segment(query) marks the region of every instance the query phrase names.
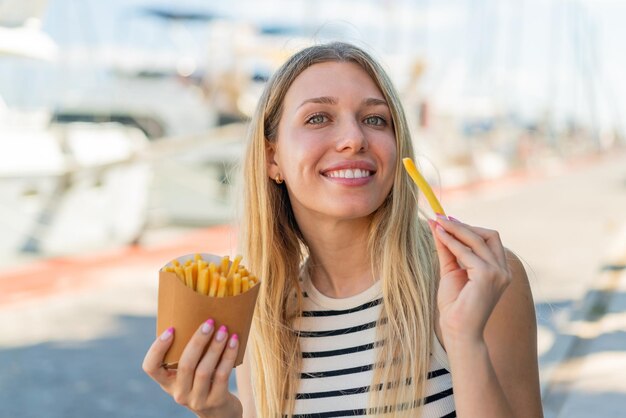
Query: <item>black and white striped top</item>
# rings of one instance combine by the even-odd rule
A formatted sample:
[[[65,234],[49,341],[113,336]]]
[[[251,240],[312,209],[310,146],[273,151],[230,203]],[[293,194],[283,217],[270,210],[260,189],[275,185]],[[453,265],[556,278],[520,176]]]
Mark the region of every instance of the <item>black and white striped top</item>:
[[[373,366],[376,361],[376,324],[382,308],[382,293],[380,281],[360,294],[347,298],[335,299],[322,295],[311,283],[305,274],[302,283],[305,296],[303,316],[295,319],[294,326],[300,335],[303,363],[294,414],[296,418],[323,418],[367,415],[367,398],[373,374]],[[446,353],[438,340],[434,339],[422,418],[447,418],[456,417],[450,370]]]

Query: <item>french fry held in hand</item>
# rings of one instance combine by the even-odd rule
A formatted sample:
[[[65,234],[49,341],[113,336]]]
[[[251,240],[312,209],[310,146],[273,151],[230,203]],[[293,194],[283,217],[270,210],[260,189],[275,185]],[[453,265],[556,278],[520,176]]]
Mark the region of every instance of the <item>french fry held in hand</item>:
[[[237,296],[249,290],[258,283],[258,279],[254,276],[250,275],[246,268],[241,264],[242,257],[237,255],[231,264],[229,256],[223,256],[220,263],[209,262],[205,261],[200,254],[195,254],[193,260],[187,260],[183,265],[175,258],[170,264],[163,268],[164,271],[176,274],[183,284],[201,294],[213,297],[218,297]]]
[[[438,214],[446,215],[441,205],[435,195],[432,189],[421,174],[417,169],[414,163],[411,158],[403,158],[403,163],[406,170],[416,185],[420,189],[427,199],[433,211]]]

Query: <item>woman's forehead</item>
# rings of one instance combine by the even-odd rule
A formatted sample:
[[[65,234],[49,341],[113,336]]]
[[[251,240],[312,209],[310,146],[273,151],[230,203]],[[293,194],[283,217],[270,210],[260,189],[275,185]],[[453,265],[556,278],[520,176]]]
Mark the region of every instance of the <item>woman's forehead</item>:
[[[332,61],[312,65],[297,76],[289,88],[285,97],[286,104],[298,107],[306,101],[313,101],[317,98],[328,98],[338,101],[345,95],[353,96],[356,94],[363,97],[384,100],[384,96],[370,75],[358,64],[351,62],[336,62]]]

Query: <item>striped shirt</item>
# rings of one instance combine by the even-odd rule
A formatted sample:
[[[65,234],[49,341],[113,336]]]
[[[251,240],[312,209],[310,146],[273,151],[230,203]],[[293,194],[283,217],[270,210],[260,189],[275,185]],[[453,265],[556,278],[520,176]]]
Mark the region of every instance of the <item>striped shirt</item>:
[[[302,368],[294,413],[295,418],[323,418],[367,415],[367,400],[377,354],[376,335],[376,323],[382,310],[382,291],[380,281],[358,295],[341,299],[330,298],[320,293],[304,274],[303,284],[304,296],[303,315],[294,321],[294,328],[300,334],[301,348],[303,359]],[[438,339],[434,337],[422,418],[447,418],[456,417],[451,376],[447,356]]]

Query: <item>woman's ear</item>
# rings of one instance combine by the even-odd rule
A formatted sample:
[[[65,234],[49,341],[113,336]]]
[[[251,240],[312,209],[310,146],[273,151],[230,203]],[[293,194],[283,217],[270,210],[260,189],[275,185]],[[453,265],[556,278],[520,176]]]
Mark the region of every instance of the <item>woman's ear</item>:
[[[267,174],[271,179],[275,179],[280,172],[278,165],[275,159],[276,153],[276,144],[266,141],[266,152],[267,170]]]

